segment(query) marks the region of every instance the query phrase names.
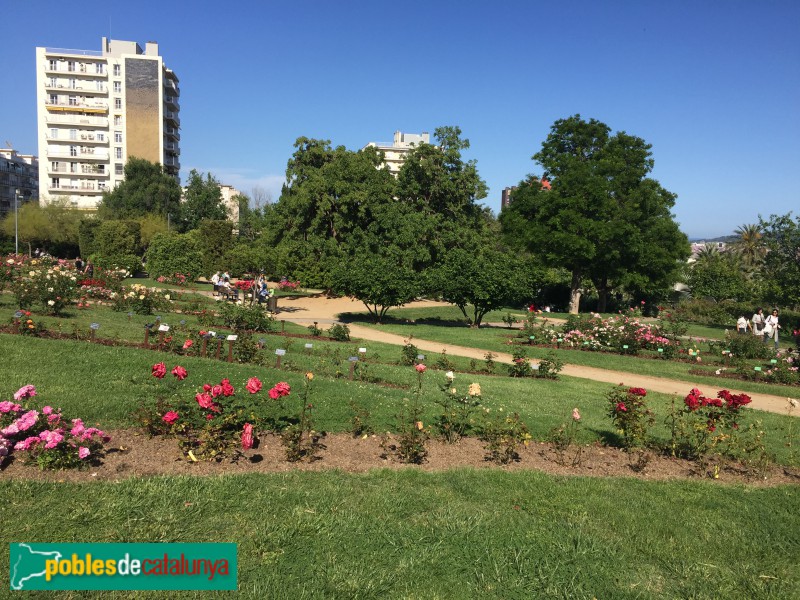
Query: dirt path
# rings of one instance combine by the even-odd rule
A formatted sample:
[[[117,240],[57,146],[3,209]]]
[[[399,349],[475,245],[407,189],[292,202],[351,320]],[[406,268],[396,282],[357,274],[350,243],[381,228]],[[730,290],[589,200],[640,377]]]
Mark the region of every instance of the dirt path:
[[[279,298],[280,318],[303,325],[315,322],[327,324],[335,322],[340,314],[350,312],[364,312],[363,303],[346,298],[329,298],[319,297]],[[568,376],[615,384],[622,383],[629,386],[640,387],[662,393],[673,394],[683,397],[694,387],[705,388],[709,386],[688,380],[682,381],[576,365],[566,364],[561,373]],[[440,353],[443,349],[451,355],[484,360],[486,350],[477,349],[421,339],[414,337],[414,344],[423,351]],[[348,324],[353,337],[402,346],[406,337],[354,324]],[[752,408],[770,412],[786,414],[787,410],[787,397],[760,393],[745,392],[752,398]],[[435,306],[448,306],[447,302],[419,301],[404,306],[408,308],[419,308]],[[509,353],[497,353],[496,361],[510,364],[512,359]],[[734,393],[741,393],[741,391],[724,386]]]

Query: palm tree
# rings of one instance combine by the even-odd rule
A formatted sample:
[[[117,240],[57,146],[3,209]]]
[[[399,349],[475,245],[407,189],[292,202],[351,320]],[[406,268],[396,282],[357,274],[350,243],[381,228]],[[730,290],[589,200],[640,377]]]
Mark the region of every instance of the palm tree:
[[[733,250],[741,257],[743,265],[748,272],[756,271],[762,264],[767,251],[763,238],[763,234],[759,225],[753,224],[745,224],[736,229],[735,233],[739,238],[731,244]]]

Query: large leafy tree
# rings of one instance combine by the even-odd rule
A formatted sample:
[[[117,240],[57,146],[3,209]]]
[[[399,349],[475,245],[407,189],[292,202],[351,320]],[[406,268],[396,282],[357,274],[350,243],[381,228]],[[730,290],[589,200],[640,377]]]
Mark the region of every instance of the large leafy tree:
[[[763,238],[761,227],[757,224],[745,224],[736,229],[735,234],[737,237],[731,244],[731,249],[741,257],[744,266],[750,275],[758,271],[762,264],[767,252],[767,248]]]
[[[69,256],[77,254],[78,248],[78,234],[79,224],[84,215],[68,206],[65,200],[41,204],[34,202],[28,202],[21,204],[18,210],[16,221],[16,230],[20,246],[20,252],[31,252],[34,247],[39,246],[56,256]],[[0,225],[3,231],[10,238],[12,250],[15,233],[15,212],[8,212]]]
[[[228,215],[223,202],[220,184],[212,174],[208,173],[204,175],[193,169],[190,174],[184,195],[184,200],[180,207],[178,223],[180,230],[186,232],[196,229],[200,226],[201,222],[206,220],[219,221],[227,219]]]
[[[692,296],[696,298],[708,298],[716,301],[727,300],[744,300],[750,297],[750,292],[740,256],[732,252],[721,252],[712,246],[706,246],[703,252],[699,253],[689,272],[688,281]]]
[[[515,255],[486,247],[481,249],[473,249],[469,250],[457,248],[448,252],[440,265],[428,273],[430,281],[428,288],[438,293],[443,300],[455,304],[460,310],[471,326],[479,327],[484,317],[489,311],[513,305],[519,306],[535,295],[535,283],[534,270]],[[467,312],[471,306],[471,315]]]
[[[132,156],[124,167],[125,180],[112,190],[104,193],[98,208],[98,215],[105,219],[125,219],[136,218],[151,213],[159,215],[165,218],[169,215],[176,216],[179,212],[181,189],[176,179],[164,171],[162,165]]]
[[[626,286],[638,293],[652,293],[654,289],[667,287],[678,278],[679,261],[685,260],[689,252],[688,240],[679,230],[670,212],[676,197],[647,176],[654,164],[649,145],[640,138],[621,132],[612,135],[608,125],[594,119],[587,121],[576,115],[555,122],[541,149],[532,158],[544,167],[544,177],[551,185],[543,186],[540,177],[528,177],[512,194],[512,203],[501,215],[503,230],[510,241],[536,254],[547,265],[565,268],[571,272],[570,293],[570,312],[577,313],[582,290],[588,281],[595,285],[600,299],[599,309],[603,311],[608,293],[615,286]]]
[[[764,241],[768,249],[764,259],[764,274],[763,278],[768,300],[786,307],[800,307],[800,216],[793,219],[790,213],[785,215],[771,215],[768,220],[760,219],[760,226],[764,236]]]

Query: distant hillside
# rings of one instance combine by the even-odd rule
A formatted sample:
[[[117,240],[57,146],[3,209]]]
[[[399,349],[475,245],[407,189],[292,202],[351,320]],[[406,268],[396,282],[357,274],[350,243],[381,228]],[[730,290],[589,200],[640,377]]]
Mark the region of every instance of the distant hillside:
[[[718,242],[731,243],[737,240],[739,236],[733,235],[726,236],[722,236],[714,238],[689,238],[690,243],[703,242],[711,243]]]

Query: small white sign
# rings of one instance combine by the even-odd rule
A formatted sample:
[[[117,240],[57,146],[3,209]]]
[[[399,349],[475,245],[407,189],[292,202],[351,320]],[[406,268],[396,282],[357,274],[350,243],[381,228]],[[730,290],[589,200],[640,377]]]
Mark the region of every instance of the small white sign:
[[[351,362],[358,362],[359,360],[357,356],[353,356],[349,358],[350,363]]]
[[[212,331],[208,331],[208,334],[212,337],[216,337],[216,332]]]
[[[421,354],[418,354],[417,356],[417,360],[425,360],[425,355]]]
[[[158,331],[161,332],[168,332],[170,328],[168,325],[164,324],[163,324],[159,326]]]
[[[228,340],[226,341],[235,341],[238,339],[238,335],[228,335],[226,339]]]
[[[276,348],[275,353],[277,356],[283,356],[286,354],[286,350],[284,349],[277,349]]]
[[[366,353],[367,349],[364,347],[360,347],[358,350],[359,353],[364,354]]]
[[[306,349],[310,349],[313,348],[313,344],[311,343],[306,343],[305,346]]]

